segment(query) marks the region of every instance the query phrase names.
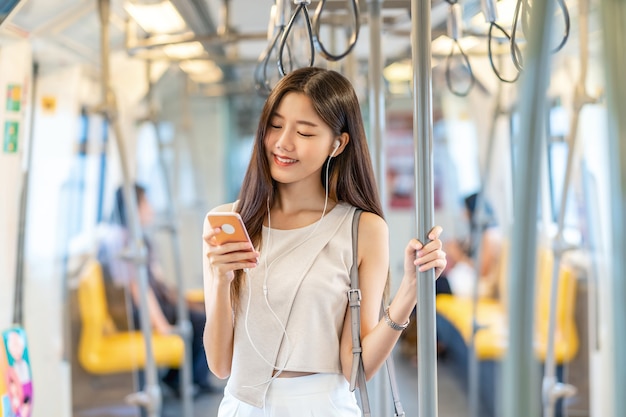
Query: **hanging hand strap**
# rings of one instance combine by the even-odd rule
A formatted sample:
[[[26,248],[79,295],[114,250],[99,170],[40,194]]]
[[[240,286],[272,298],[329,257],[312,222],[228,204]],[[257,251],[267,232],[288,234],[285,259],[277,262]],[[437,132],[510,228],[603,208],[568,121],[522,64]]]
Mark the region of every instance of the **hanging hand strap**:
[[[371,413],[364,369],[362,358],[362,351],[360,335],[360,305],[361,295],[359,287],[358,264],[358,227],[360,216],[363,210],[357,209],[354,214],[352,228],[353,254],[353,263],[350,271],[351,283],[351,288],[348,293],[349,304],[351,315],[352,338],[353,346],[352,352],[353,358],[350,382],[350,390],[353,391],[358,386],[361,398],[361,406],[364,417],[370,417]],[[391,355],[386,360],[386,366],[389,377],[395,412],[395,417],[401,417],[405,415],[400,399],[395,374],[395,368],[393,358]],[[381,318],[384,310],[384,305],[381,303]]]

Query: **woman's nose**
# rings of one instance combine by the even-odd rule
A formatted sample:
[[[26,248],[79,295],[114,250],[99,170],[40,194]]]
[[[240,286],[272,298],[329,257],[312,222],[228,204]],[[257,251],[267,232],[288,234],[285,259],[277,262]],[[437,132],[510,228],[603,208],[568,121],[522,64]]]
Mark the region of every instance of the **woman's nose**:
[[[291,136],[288,130],[288,129],[283,128],[281,131],[279,136],[276,142],[275,147],[278,149],[280,149],[288,152],[293,150],[293,141],[291,140]]]

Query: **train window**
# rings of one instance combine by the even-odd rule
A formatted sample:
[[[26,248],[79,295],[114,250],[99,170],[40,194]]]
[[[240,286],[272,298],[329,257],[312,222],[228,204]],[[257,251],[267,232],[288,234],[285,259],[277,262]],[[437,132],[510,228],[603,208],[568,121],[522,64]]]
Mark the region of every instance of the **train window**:
[[[0,24],[1,24],[15,8],[21,0],[0,0]]]

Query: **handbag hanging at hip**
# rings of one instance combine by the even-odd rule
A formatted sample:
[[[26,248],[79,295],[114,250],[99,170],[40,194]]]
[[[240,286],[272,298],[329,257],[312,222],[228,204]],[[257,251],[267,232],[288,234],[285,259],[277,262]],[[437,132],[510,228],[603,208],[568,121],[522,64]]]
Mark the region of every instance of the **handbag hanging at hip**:
[[[353,263],[350,271],[351,287],[348,293],[349,304],[351,315],[352,338],[353,346],[352,350],[353,354],[353,359],[350,383],[350,390],[354,391],[357,386],[359,389],[362,410],[364,417],[371,417],[371,413],[364,369],[362,358],[362,351],[360,335],[360,305],[361,295],[359,285],[357,247],[359,221],[362,210],[357,209],[354,214],[352,228],[353,258]],[[395,374],[395,368],[393,358],[391,355],[386,359],[386,367],[390,383],[396,417],[406,416],[400,400]],[[381,303],[381,317],[384,309]]]

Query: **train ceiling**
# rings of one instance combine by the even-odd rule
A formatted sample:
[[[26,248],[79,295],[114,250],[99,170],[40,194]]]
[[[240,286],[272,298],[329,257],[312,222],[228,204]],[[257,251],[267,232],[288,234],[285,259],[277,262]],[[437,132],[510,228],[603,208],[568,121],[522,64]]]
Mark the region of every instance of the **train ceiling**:
[[[35,52],[38,59],[43,62],[84,62],[97,64],[99,60],[100,36],[100,22],[97,0],[22,0],[22,6],[2,25],[2,37],[31,38],[38,47]],[[242,35],[240,40],[222,45],[212,43],[204,45],[209,54],[217,57],[221,55],[247,62],[254,62],[269,42],[261,36],[267,33],[271,7],[274,2],[269,0],[170,0],[187,24],[187,29],[198,35],[216,34],[221,27],[227,27],[231,35]],[[386,31],[382,38],[382,47],[387,57],[406,54],[410,47],[408,32],[410,28],[410,1],[387,0],[383,2],[382,14]],[[129,0],[110,0],[110,44],[113,51],[125,50],[125,22],[129,16],[124,6]],[[355,52],[360,59],[367,59],[369,52],[369,35],[367,23],[367,1],[360,1],[361,19],[362,25]],[[350,11],[349,0],[329,0],[325,10],[328,20],[343,21],[349,18],[346,13]],[[442,1],[434,0],[440,4],[433,12],[433,26],[445,25],[446,11]],[[318,2],[313,0],[308,9],[311,17]],[[154,0],[141,0],[133,3],[154,3]],[[227,5],[228,15],[224,16],[224,5]]]
[[[226,80],[237,81],[243,77],[250,78],[256,62],[269,43],[267,37],[273,0],[169,0],[171,6],[182,18],[184,27],[178,32],[179,38],[201,40],[196,44],[202,57],[211,59],[222,71]],[[76,63],[87,63],[97,69],[100,62],[100,19],[98,0],[22,0],[18,8],[0,28],[0,39],[15,38],[27,38],[32,41],[35,57],[44,66],[61,66]],[[127,22],[136,20],[130,17],[128,4],[141,5],[165,2],[167,0],[110,0],[109,30],[111,51],[163,58],[163,48],[129,47],[129,43],[135,45],[147,45],[145,30],[137,29],[128,30]],[[382,5],[382,28],[381,45],[386,63],[410,57],[410,0],[383,0]],[[350,24],[351,0],[327,0],[322,21],[322,36],[327,45],[332,42],[331,33],[335,37],[339,50],[345,45],[349,30]],[[478,41],[474,39],[474,51],[486,49],[486,29],[488,24],[481,10],[481,0],[462,1],[462,20],[465,32],[479,35]],[[361,29],[353,54],[365,66],[370,53],[370,34],[368,22],[368,7],[372,0],[359,0]],[[434,55],[437,38],[447,33],[447,22],[450,6],[447,0],[432,0],[431,20]],[[320,0],[313,0],[308,7],[309,15],[313,16]],[[505,3],[515,5],[515,0],[498,1],[498,8]],[[450,47],[443,47],[442,53],[446,55]],[[288,6],[293,0],[284,0]],[[317,55],[316,62],[324,59]],[[154,36],[148,36],[153,44]]]

